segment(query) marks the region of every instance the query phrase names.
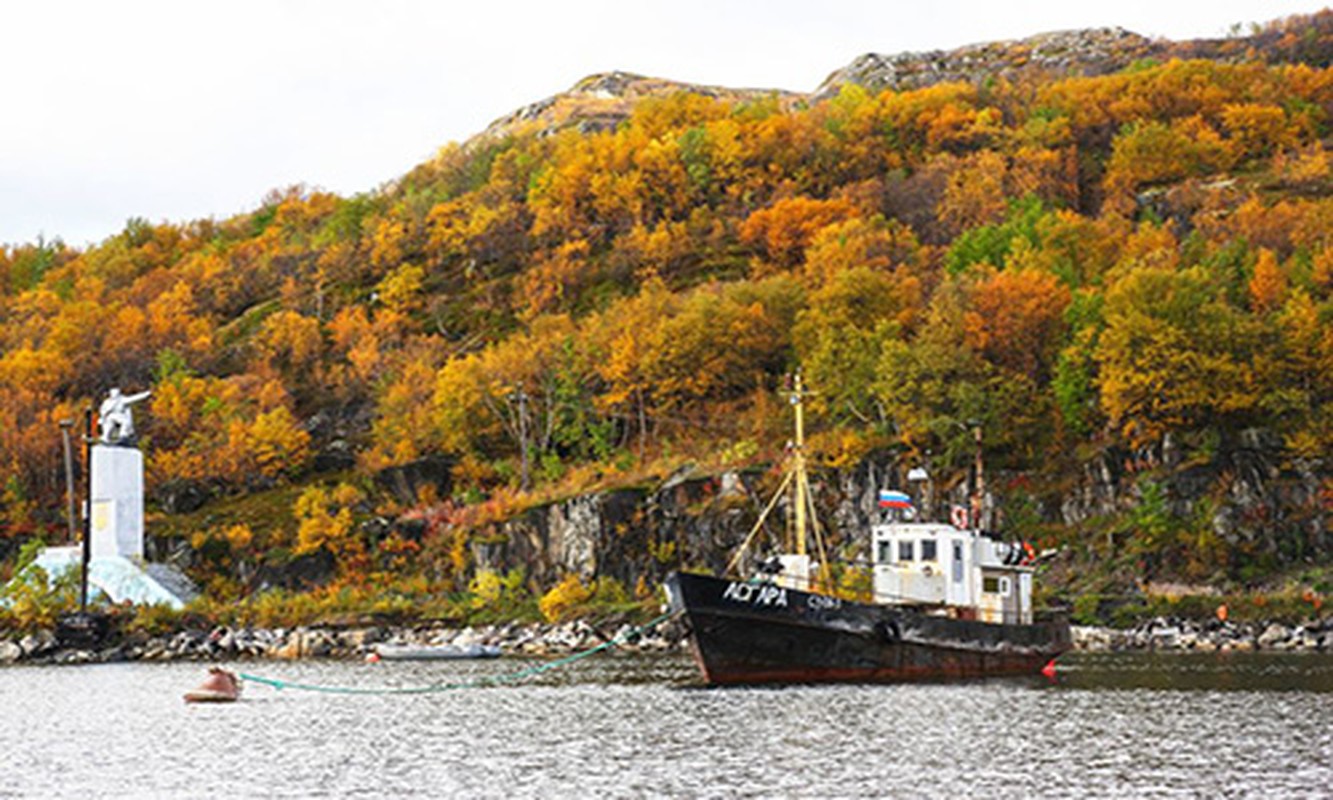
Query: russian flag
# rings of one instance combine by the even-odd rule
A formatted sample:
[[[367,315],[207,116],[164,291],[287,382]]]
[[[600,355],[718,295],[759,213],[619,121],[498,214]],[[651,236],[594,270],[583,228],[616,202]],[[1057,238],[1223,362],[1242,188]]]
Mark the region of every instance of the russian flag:
[[[889,508],[908,509],[912,508],[912,503],[910,497],[904,492],[888,490],[880,490],[878,497],[878,505],[882,508]]]

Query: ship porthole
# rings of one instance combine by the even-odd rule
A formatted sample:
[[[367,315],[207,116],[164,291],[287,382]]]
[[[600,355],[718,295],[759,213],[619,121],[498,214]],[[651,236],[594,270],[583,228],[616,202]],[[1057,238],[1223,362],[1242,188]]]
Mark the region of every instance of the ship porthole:
[[[876,626],[880,635],[886,642],[895,643],[899,641],[901,637],[901,632],[897,621],[880,621]]]

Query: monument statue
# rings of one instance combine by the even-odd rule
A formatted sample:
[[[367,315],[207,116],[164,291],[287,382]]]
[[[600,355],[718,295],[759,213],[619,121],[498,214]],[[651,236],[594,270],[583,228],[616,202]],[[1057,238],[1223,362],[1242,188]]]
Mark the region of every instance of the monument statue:
[[[150,396],[151,390],[131,395],[122,395],[120,388],[112,388],[108,396],[102,403],[99,410],[102,443],[111,444],[118,444],[132,441],[136,435],[130,406]]]

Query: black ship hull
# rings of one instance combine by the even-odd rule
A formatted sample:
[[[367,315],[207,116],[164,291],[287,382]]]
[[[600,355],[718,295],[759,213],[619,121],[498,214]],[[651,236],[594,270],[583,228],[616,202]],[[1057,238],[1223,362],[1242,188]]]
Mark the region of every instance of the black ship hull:
[[[706,682],[715,685],[781,683],[876,682],[1034,674],[1071,646],[1068,620],[1056,618],[1031,624],[997,624],[932,615],[906,607],[856,603],[821,594],[780,587],[771,583],[755,583],[677,572],[668,578],[667,587],[671,608],[681,613],[689,628],[691,649]]]

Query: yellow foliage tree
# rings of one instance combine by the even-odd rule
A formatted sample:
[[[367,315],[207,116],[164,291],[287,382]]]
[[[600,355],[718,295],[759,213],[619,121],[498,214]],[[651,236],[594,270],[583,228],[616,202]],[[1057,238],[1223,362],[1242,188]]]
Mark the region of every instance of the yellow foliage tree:
[[[559,622],[573,610],[587,602],[592,597],[593,591],[584,584],[577,574],[569,573],[562,580],[543,595],[538,602],[539,610],[548,622]]]
[[[301,427],[287,406],[279,406],[269,411],[258,414],[251,424],[247,433],[248,450],[258,472],[267,477],[295,474],[304,468],[310,456],[310,434]]]
[[[304,554],[324,549],[347,560],[364,555],[364,544],[355,533],[354,523],[351,506],[364,496],[355,487],[340,485],[331,494],[318,486],[309,487],[301,493],[293,507],[293,515],[298,523],[296,554]]]

